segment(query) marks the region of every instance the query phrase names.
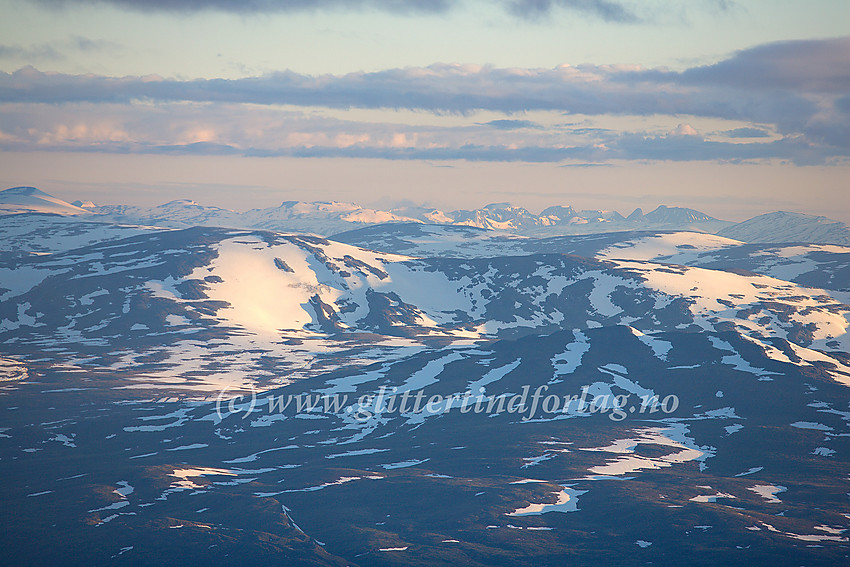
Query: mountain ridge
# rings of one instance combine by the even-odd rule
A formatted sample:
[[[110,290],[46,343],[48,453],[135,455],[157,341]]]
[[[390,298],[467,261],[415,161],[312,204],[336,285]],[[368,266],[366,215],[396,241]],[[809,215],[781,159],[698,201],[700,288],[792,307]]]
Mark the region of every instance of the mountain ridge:
[[[88,214],[87,210],[57,198],[34,187],[26,186],[18,186],[0,192],[0,214],[40,213],[66,215]]]
[[[797,243],[850,245],[850,228],[844,223],[823,217],[779,211],[760,215],[739,223],[721,220],[691,208],[660,205],[646,214],[639,207],[627,216],[609,210],[578,210],[568,205],[548,206],[538,214],[506,202],[491,203],[477,209],[462,209],[447,211],[421,206],[409,206],[382,210],[341,201],[283,201],[279,206],[253,209],[242,212],[215,206],[204,205],[190,199],[179,199],[151,207],[119,204],[98,206],[90,201],[67,203],[33,187],[16,187],[0,192],[0,214],[38,213],[86,216],[96,222],[183,228],[194,226],[212,226],[308,233],[324,236],[345,233],[357,228],[382,224],[407,223],[469,227],[522,236],[545,237],[636,231],[684,230],[714,234],[749,243]]]
[[[770,213],[762,214],[737,224],[726,227],[718,231],[718,235],[754,243],[800,242],[804,243],[850,245],[850,227],[844,223],[826,217],[786,211],[778,211]]]

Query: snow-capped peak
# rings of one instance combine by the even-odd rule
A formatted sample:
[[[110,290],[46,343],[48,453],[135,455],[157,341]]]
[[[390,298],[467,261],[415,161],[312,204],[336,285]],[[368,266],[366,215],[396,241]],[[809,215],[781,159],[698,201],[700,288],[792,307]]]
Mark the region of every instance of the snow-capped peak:
[[[34,187],[24,186],[11,188],[0,192],[0,214],[37,213],[66,215],[89,214],[89,211],[48,194]]]

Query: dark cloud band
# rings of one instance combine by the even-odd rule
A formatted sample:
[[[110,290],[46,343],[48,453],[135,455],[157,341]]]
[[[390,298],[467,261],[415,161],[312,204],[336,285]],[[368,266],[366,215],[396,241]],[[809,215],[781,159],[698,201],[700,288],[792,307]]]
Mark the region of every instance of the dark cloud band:
[[[678,72],[587,65],[575,67],[564,66],[553,69],[502,69],[485,66],[435,65],[425,68],[405,68],[366,73],[312,76],[286,71],[250,78],[181,80],[152,77],[112,77],[85,75],[47,74],[28,67],[11,74],[0,73],[0,102],[130,102],[134,100],[247,103],[273,105],[321,106],[335,108],[371,108],[412,109],[463,114],[483,109],[507,113],[537,110],[549,110],[575,114],[692,115],[776,124],[785,130],[801,129],[816,114],[835,106],[835,94],[850,92],[850,37],[829,40],[790,42],[761,46],[740,52],[719,63]]]
[[[452,4],[447,0],[36,0],[41,4],[53,7],[61,7],[77,5],[86,5],[109,4],[122,8],[145,12],[193,12],[211,10],[243,14],[310,11],[334,9],[357,9],[370,8],[399,13],[446,12]]]
[[[556,7],[593,16],[608,22],[633,23],[642,21],[638,15],[621,4],[617,2],[605,0],[508,0],[506,4],[509,11],[515,15],[527,19],[534,19],[546,16]]]
[[[338,10],[377,10],[397,14],[446,13],[465,2],[461,0],[37,0],[40,4],[52,7],[68,7],[78,5],[109,4],[121,8],[144,12],[176,12],[187,13],[203,11],[217,11],[244,14],[277,13]],[[547,16],[556,9],[582,14],[609,22],[630,23],[640,21],[638,16],[616,0],[488,0],[495,8],[524,19],[537,19]]]

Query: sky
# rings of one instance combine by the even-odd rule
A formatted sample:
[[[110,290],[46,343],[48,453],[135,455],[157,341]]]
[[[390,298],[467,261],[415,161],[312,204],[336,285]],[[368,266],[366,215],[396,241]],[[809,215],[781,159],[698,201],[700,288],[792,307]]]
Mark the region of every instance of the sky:
[[[408,202],[448,209],[479,207],[492,202],[510,202],[536,212],[555,204],[628,213],[636,207],[687,206],[730,221],[776,210],[793,210],[850,221],[850,2],[839,0],[375,0],[0,0],[0,186],[32,185],[67,200],[153,205],[180,198],[241,210],[278,205],[283,200],[340,200],[387,208]]]

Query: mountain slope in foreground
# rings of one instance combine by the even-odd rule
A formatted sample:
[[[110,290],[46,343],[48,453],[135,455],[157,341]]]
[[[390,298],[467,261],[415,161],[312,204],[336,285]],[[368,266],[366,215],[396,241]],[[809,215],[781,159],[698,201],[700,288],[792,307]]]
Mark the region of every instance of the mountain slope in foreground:
[[[467,227],[437,226],[399,223],[367,227],[335,235],[330,239],[378,251],[421,257],[437,257],[478,258],[546,253],[565,253],[600,259],[649,261],[738,272],[758,273],[813,287],[850,291],[850,247],[831,245],[805,244],[750,244],[717,235],[679,231],[640,231],[541,238],[529,238]]]
[[[14,564],[522,565],[674,564],[835,565],[848,563],[850,518],[850,403],[850,300],[840,281],[847,250],[836,247],[755,246],[699,233],[637,233],[561,239],[489,238],[469,229],[435,227],[407,233],[371,231],[372,250],[310,235],[209,227],[175,230],[106,225],[54,216],[23,214],[0,228],[15,238],[0,238],[0,409],[0,472],[5,513],[0,520],[0,540]],[[819,289],[777,277],[781,272],[830,284]],[[412,256],[379,248],[396,245],[440,252]]]

